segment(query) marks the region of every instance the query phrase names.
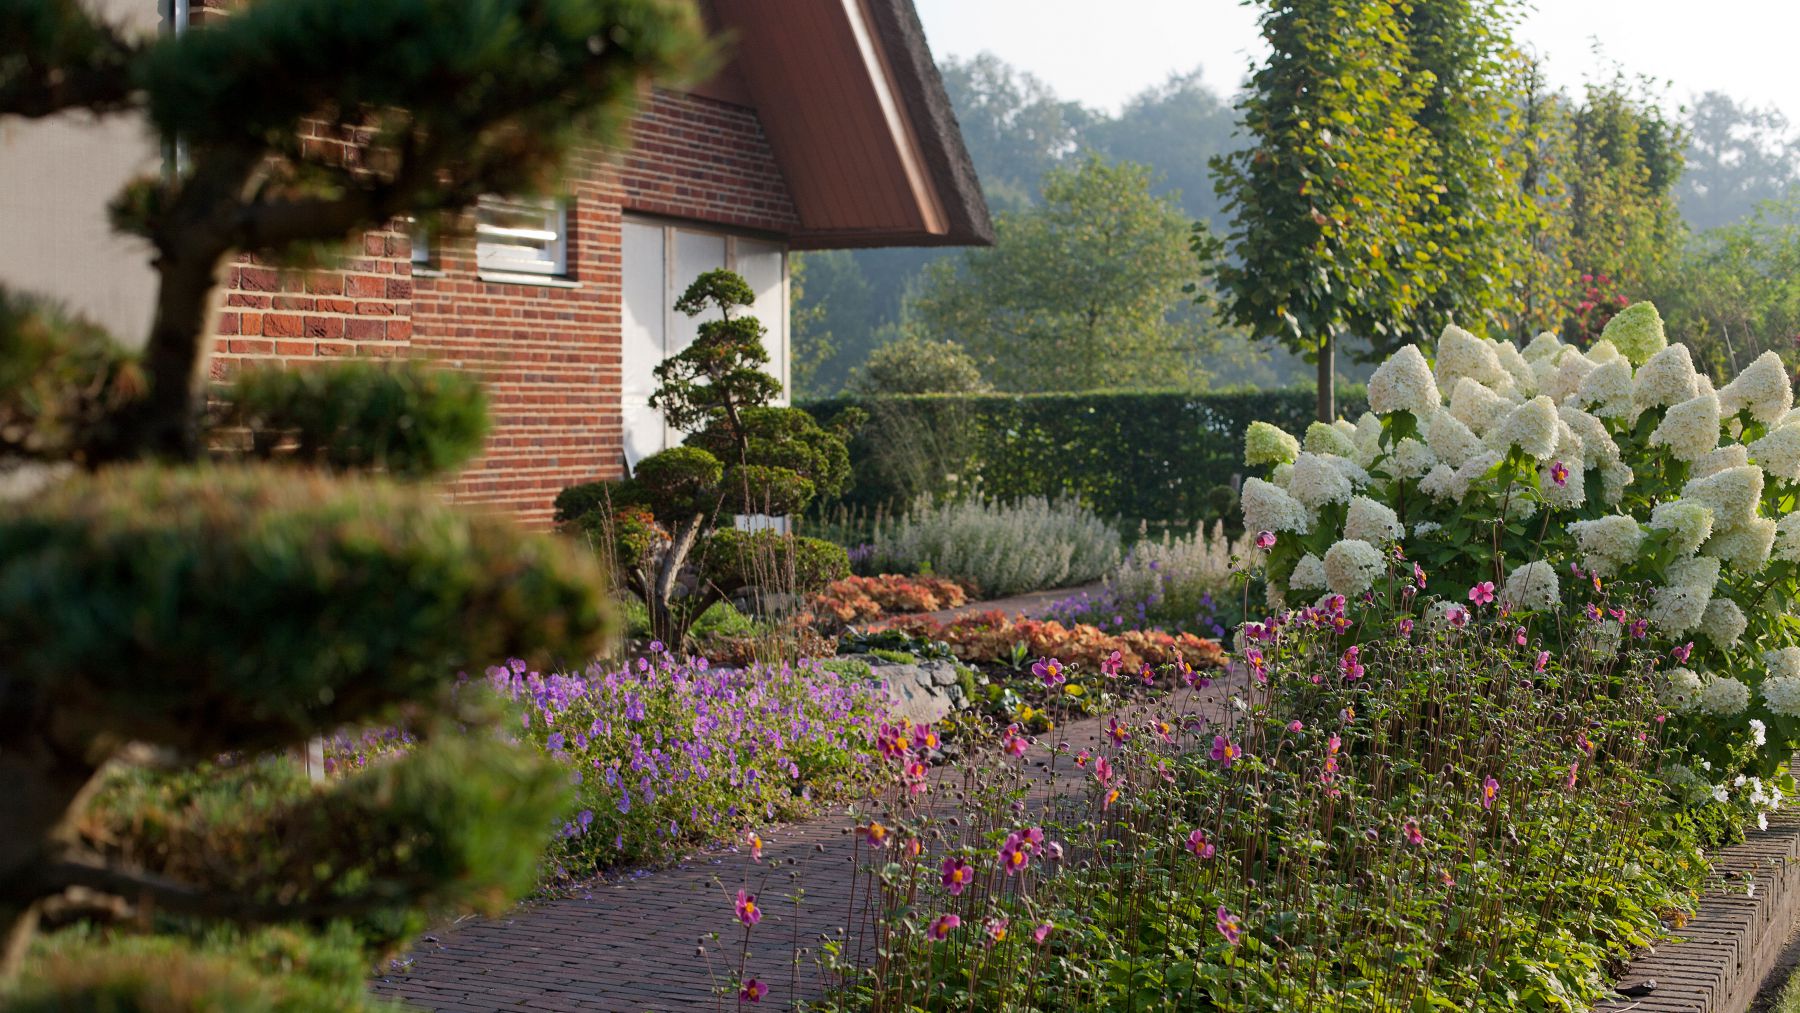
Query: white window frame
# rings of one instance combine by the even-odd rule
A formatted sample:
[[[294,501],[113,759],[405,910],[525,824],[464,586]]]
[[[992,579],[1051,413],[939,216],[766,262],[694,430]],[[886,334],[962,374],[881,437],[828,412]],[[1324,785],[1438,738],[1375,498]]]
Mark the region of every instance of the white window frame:
[[[568,279],[567,205],[564,200],[484,197],[477,203],[475,228],[477,272],[484,280],[521,281],[528,283],[544,283],[550,279]],[[490,212],[531,212],[540,218],[533,226],[504,225],[487,220]]]

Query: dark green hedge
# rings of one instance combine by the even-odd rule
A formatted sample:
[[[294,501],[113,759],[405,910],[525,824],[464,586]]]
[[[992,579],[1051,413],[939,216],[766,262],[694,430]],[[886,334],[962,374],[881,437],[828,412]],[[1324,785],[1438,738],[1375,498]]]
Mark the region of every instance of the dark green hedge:
[[[862,508],[903,503],[920,494],[971,491],[1003,499],[1029,495],[1076,496],[1101,513],[1130,521],[1185,522],[1207,517],[1206,493],[1242,471],[1242,435],[1250,422],[1264,419],[1300,437],[1314,416],[1315,394],[1310,388],[1199,394],[1182,391],[1141,391],[1052,394],[905,395],[869,399],[835,398],[801,404],[827,425],[838,412],[853,405],[869,410],[870,420],[850,443],[854,480],[848,492],[831,504]],[[1367,408],[1363,390],[1354,388],[1339,393],[1339,415],[1353,419]]]

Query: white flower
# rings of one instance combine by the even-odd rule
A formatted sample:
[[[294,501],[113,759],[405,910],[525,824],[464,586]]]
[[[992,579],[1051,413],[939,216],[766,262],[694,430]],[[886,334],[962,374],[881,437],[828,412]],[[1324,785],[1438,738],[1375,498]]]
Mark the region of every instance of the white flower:
[[[1604,423],[1597,417],[1573,406],[1565,405],[1558,408],[1558,417],[1581,441],[1583,456],[1579,469],[1573,461],[1564,462],[1573,470],[1584,470],[1620,461],[1620,451],[1608,432]]]
[[[1782,678],[1800,679],[1800,647],[1791,646],[1765,652],[1763,658],[1767,671],[1767,677],[1771,679]]]
[[[1700,395],[1669,408],[1662,422],[1650,435],[1649,442],[1651,446],[1667,446],[1676,458],[1685,461],[1695,461],[1719,444],[1720,404],[1716,395]]]
[[[1452,324],[1446,326],[1440,336],[1437,347],[1435,377],[1439,387],[1450,387],[1458,378],[1466,377],[1489,386],[1499,385],[1510,377],[1500,365],[1493,346],[1463,329]]]
[[[1303,451],[1295,461],[1288,485],[1289,493],[1307,507],[1314,510],[1331,503],[1347,502],[1352,494],[1352,483],[1334,463],[1338,459],[1331,455],[1321,455]]]
[[[1423,538],[1441,529],[1443,525],[1430,521],[1420,521],[1415,524],[1413,533],[1416,537]]]
[[[1333,425],[1315,421],[1308,426],[1304,440],[1304,450],[1318,454],[1332,454],[1347,457],[1354,456],[1355,448],[1351,439]]]
[[[1347,596],[1359,594],[1372,586],[1375,580],[1386,569],[1381,551],[1367,542],[1355,539],[1345,539],[1334,544],[1327,552],[1323,560],[1329,591]]]
[[[1720,560],[1710,556],[1697,556],[1675,561],[1666,567],[1665,576],[1669,584],[1689,588],[1699,592],[1703,599],[1710,599],[1720,577]]]
[[[1425,435],[1429,447],[1436,459],[1458,468],[1471,457],[1483,449],[1483,444],[1470,430],[1448,410],[1439,407],[1430,417]],[[1465,384],[1471,381],[1461,380],[1458,384]]]
[[[1437,501],[1453,500],[1459,503],[1467,491],[1467,481],[1459,480],[1457,471],[1449,466],[1439,463],[1420,482],[1420,490]]]
[[[1292,463],[1282,463],[1275,465],[1271,470],[1267,481],[1285,490],[1288,486],[1293,470]]]
[[[1748,723],[1753,745],[1760,747],[1765,745],[1767,740],[1765,722],[1752,718]],[[1759,784],[1753,792],[1751,798],[1752,804],[1760,804],[1761,789]]]
[[[1601,471],[1602,487],[1602,499],[1608,506],[1617,505],[1622,498],[1624,489],[1632,483],[1635,477],[1632,469],[1621,462],[1615,461],[1605,466]]]
[[[1623,356],[1614,344],[1609,340],[1602,338],[1591,346],[1585,353],[1590,360],[1596,364],[1604,364],[1609,362],[1622,360]]]
[[[1555,452],[1558,418],[1556,404],[1548,397],[1540,395],[1514,408],[1488,432],[1485,442],[1489,448],[1503,455],[1510,447],[1517,446],[1523,453],[1540,461],[1550,460]]]
[[[1735,645],[1747,625],[1747,620],[1740,608],[1730,599],[1714,598],[1709,603],[1700,625],[1700,631],[1718,648],[1724,649]]]
[[[1241,492],[1241,504],[1246,529],[1251,532],[1264,530],[1305,534],[1312,525],[1305,506],[1275,484],[1252,477],[1244,482]]]
[[[1778,530],[1778,524],[1774,519],[1755,517],[1744,523],[1720,530],[1716,530],[1705,546],[1705,551],[1741,571],[1755,573],[1768,562]]]
[[[1406,437],[1400,441],[1386,459],[1386,469],[1395,479],[1418,479],[1430,472],[1439,461],[1429,447],[1412,437]]]
[[[1604,361],[1584,378],[1573,400],[1576,405],[1590,409],[1593,414],[1602,417],[1626,417],[1633,414],[1633,377],[1630,365],[1620,356],[1608,361]]]
[[[1367,389],[1371,410],[1378,415],[1387,415],[1394,412],[1405,411],[1422,416],[1442,403],[1437,386],[1423,355],[1417,347],[1409,344],[1390,356],[1372,375]]]
[[[1340,473],[1355,488],[1361,488],[1369,484],[1370,478],[1367,472],[1353,461],[1347,458],[1335,455],[1320,455]]]
[[[1402,538],[1404,534],[1404,529],[1393,510],[1385,505],[1367,497],[1358,495],[1351,500],[1343,530],[1343,538],[1362,541],[1377,545]]]
[[[1514,569],[1507,577],[1502,593],[1502,599],[1516,608],[1540,610],[1553,608],[1558,604],[1560,594],[1559,583],[1555,569],[1549,562],[1540,560],[1528,563]]]
[[[1782,517],[1777,523],[1777,533],[1773,551],[1774,558],[1787,562],[1800,562],[1800,512],[1793,512]]]
[[[1452,385],[1448,413],[1475,434],[1484,433],[1500,418],[1512,408],[1512,403],[1477,381],[1465,377],[1459,379]]]
[[[1540,377],[1540,395],[1547,396],[1559,404],[1575,395],[1588,374],[1597,368],[1597,364],[1587,357],[1578,349],[1568,348],[1559,357],[1555,371],[1546,377]]]
[[[1658,504],[1653,508],[1649,525],[1653,531],[1666,531],[1670,533],[1669,545],[1682,555],[1692,555],[1712,533],[1712,513],[1705,505],[1693,501],[1678,499]]]
[[[1611,515],[1595,519],[1571,522],[1567,529],[1575,536],[1578,548],[1583,556],[1583,565],[1603,577],[1613,576],[1636,559],[1637,551],[1644,537],[1642,529],[1634,518],[1624,515]]]
[[[1470,485],[1483,477],[1501,461],[1500,455],[1491,451],[1484,450],[1473,456],[1455,470],[1455,481],[1461,489],[1455,494],[1458,500],[1462,499],[1466,494]]]
[[[1523,351],[1523,357],[1529,362],[1534,362],[1541,359],[1553,357],[1556,353],[1566,346],[1554,332],[1546,330],[1533,338]]]
[[[1586,484],[1580,461],[1580,454],[1576,453],[1566,460],[1565,466],[1570,470],[1563,483],[1558,485],[1553,476],[1551,466],[1540,467],[1538,474],[1539,491],[1545,503],[1552,509],[1576,509],[1586,501]],[[1563,459],[1559,453],[1559,460]]]
[[[1671,670],[1666,674],[1663,687],[1659,697],[1669,709],[1678,713],[1685,713],[1692,710],[1698,704],[1703,687],[1703,682],[1698,674],[1685,667],[1678,667]]]
[[[1696,374],[1687,345],[1678,344],[1667,346],[1639,368],[1634,379],[1633,402],[1638,409],[1674,405],[1690,399],[1697,395]]]
[[[1633,365],[1641,365],[1667,346],[1663,323],[1654,305],[1646,301],[1632,304],[1621,310],[1609,320],[1602,333],[1602,338],[1612,343]]]
[[[1684,486],[1681,497],[1699,502],[1712,510],[1715,528],[1728,528],[1746,524],[1754,517],[1764,486],[1763,472],[1754,465],[1729,468],[1704,478],[1691,480]]]
[[[1245,438],[1245,464],[1252,467],[1267,464],[1292,463],[1300,452],[1300,443],[1292,435],[1267,422],[1253,420],[1247,428]]]
[[[1708,592],[1696,587],[1678,586],[1658,587],[1652,591],[1652,603],[1647,618],[1659,630],[1671,636],[1680,636],[1698,627],[1704,615],[1709,599]]]
[[[1287,584],[1291,590],[1308,590],[1323,589],[1327,587],[1326,576],[1323,562],[1315,555],[1307,553],[1297,562]]]
[[[1353,440],[1356,452],[1353,458],[1357,464],[1365,468],[1371,467],[1381,453],[1380,438],[1382,432],[1379,418],[1370,412],[1364,412],[1359,418],[1355,426],[1355,435]]]
[[[1760,685],[1761,692],[1770,710],[1776,714],[1788,717],[1800,717],[1800,676],[1783,676],[1766,679]]]
[[[1718,784],[1712,790],[1711,796],[1717,803],[1727,803],[1729,799],[1728,791],[1723,784]]]
[[[1522,396],[1531,396],[1536,391],[1536,377],[1530,365],[1516,347],[1509,341],[1492,341],[1499,366],[1510,376],[1515,390]]]
[[[1777,353],[1767,350],[1718,393],[1722,412],[1728,418],[1747,408],[1753,418],[1767,426],[1781,419],[1794,405],[1793,393],[1787,370]]]
[[[1715,676],[1706,682],[1700,692],[1699,703],[1702,709],[1711,714],[1719,716],[1731,716],[1743,712],[1750,702],[1750,690],[1744,683],[1735,678],[1727,676]]]
[[[1800,480],[1800,424],[1787,424],[1774,429],[1748,446],[1749,453],[1754,454],[1757,462],[1768,474],[1789,481]]]
[[[1714,449],[1690,464],[1689,479],[1695,479],[1709,477],[1729,468],[1745,466],[1750,463],[1748,451],[1742,444],[1728,443]]]

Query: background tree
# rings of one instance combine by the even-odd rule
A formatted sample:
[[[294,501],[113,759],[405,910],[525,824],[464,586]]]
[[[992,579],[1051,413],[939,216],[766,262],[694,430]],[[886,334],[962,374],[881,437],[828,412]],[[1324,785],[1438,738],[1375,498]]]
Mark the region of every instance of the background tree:
[[[376,465],[391,474],[425,475],[473,454],[482,427],[468,425],[468,390],[401,370],[243,404],[297,431],[342,422],[432,428],[434,439],[372,437],[351,453],[286,454],[284,462],[325,467],[197,466],[213,292],[221,269],[236,253],[321,257],[333,245],[406,213],[427,218],[468,208],[482,194],[552,186],[576,144],[614,144],[649,81],[679,81],[705,57],[704,29],[690,5],[662,0],[391,0],[265,0],[177,36],[126,37],[73,0],[0,0],[0,116],[135,112],[183,146],[173,171],[136,182],[113,203],[118,224],[149,239],[161,287],[142,356],[121,351],[95,329],[30,300],[7,298],[0,313],[0,349],[31,349],[33,369],[0,369],[0,410],[10,427],[45,427],[16,443],[34,454],[116,465],[64,481],[0,517],[0,775],[9,793],[0,832],[0,979],[17,973],[47,908],[169,929],[164,948],[90,946],[14,996],[23,1008],[193,1008],[248,994],[274,1008],[364,1007],[358,961],[328,1002],[309,984],[225,952],[201,952],[224,924],[278,922],[317,927],[353,920],[370,943],[390,946],[420,924],[420,909],[499,904],[529,882],[559,790],[556,777],[495,738],[440,733],[482,722],[472,694],[453,694],[454,673],[510,656],[588,658],[608,629],[601,576],[593,564],[502,519],[460,514],[433,491],[325,470]],[[228,753],[248,771],[280,766],[285,751],[336,728],[406,718],[424,742],[406,757],[325,786],[278,795],[246,790],[197,864],[159,868],[146,863],[170,849],[126,846],[136,823],[97,843],[80,833],[90,804],[121,768],[148,760],[181,774]],[[308,400],[351,396],[356,410],[303,411]]]
[[[960,344],[950,341],[936,341],[914,336],[900,338],[878,347],[859,370],[851,388],[864,397],[899,394],[942,393],[968,393],[986,390],[987,386],[975,361]]]
[[[1259,338],[1274,339],[1315,363],[1319,416],[1334,416],[1334,347],[1345,330],[1367,338],[1377,353],[1409,335],[1405,322],[1423,294],[1418,279],[1441,271],[1442,250],[1434,250],[1420,210],[1440,184],[1426,158],[1431,140],[1414,120],[1423,103],[1420,80],[1404,72],[1409,60],[1401,16],[1390,3],[1343,4],[1334,0],[1302,0],[1267,5],[1258,24],[1271,53],[1236,104],[1251,146],[1214,160],[1218,192],[1231,219],[1225,259],[1216,264],[1216,277],[1228,317]]]
[[[1737,102],[1723,93],[1713,91],[1700,95],[1689,112],[1683,171],[1674,191],[1684,220],[1696,232],[1736,223],[1752,215],[1762,203],[1785,197],[1800,179],[1800,133],[1779,108],[1758,108]]]
[[[1002,390],[1061,391],[1191,382],[1201,376],[1201,336],[1179,324],[1173,314],[1185,301],[1182,288],[1198,274],[1185,251],[1190,223],[1172,198],[1151,195],[1151,173],[1141,166],[1108,163],[1095,157],[1075,169],[1055,169],[1045,177],[1043,205],[999,217],[993,249],[967,251],[956,261],[933,264],[915,307],[921,335],[956,342],[969,350],[993,384]]]
[[[1718,378],[1732,376],[1767,350],[1791,357],[1800,338],[1800,192],[1784,200],[1764,202],[1748,220],[1711,229],[1690,239],[1653,294],[1659,309],[1666,306],[1665,324],[1671,333],[1679,333],[1695,352],[1696,365]]]

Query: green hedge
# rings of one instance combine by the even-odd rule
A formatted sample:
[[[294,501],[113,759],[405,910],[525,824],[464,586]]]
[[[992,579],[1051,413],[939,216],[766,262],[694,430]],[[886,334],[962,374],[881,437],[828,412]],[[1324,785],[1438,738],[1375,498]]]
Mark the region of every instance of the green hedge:
[[[863,407],[871,418],[850,443],[854,480],[848,492],[830,504],[864,509],[907,502],[916,495],[970,492],[1007,499],[1031,495],[1078,497],[1102,515],[1155,522],[1189,522],[1209,515],[1203,502],[1208,491],[1242,472],[1242,436],[1250,421],[1264,419],[1300,436],[1314,416],[1315,396],[1311,388],[1243,392],[1130,391],[1063,394],[953,394],[824,399],[801,405],[826,424],[845,407]],[[1353,419],[1367,408],[1362,388],[1339,391],[1339,415]]]

